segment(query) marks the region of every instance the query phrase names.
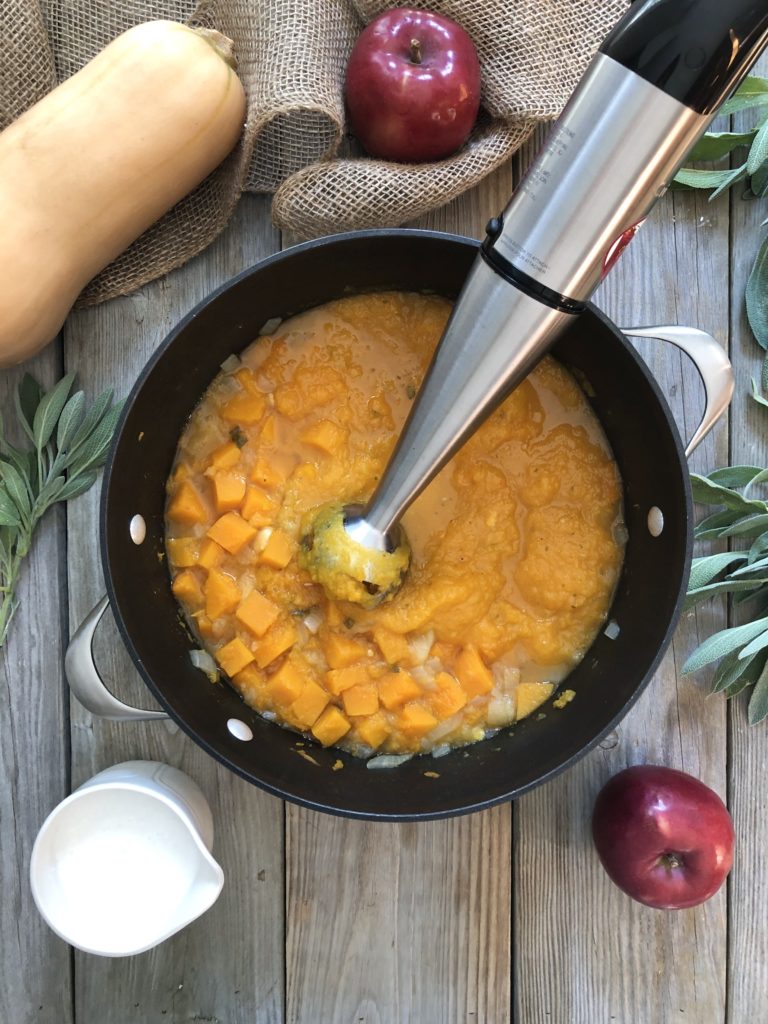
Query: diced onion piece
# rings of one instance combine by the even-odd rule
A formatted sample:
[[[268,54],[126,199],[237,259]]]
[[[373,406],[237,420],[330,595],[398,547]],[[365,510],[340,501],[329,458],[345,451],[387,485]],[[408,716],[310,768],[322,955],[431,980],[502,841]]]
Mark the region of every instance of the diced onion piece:
[[[409,648],[416,664],[420,665],[426,662],[435,639],[434,630],[430,630],[421,636],[414,637],[409,643]]]
[[[451,752],[452,747],[448,744],[443,744],[434,748],[431,752],[431,756],[434,758],[438,758],[442,757],[446,755]]]
[[[304,625],[311,634],[316,634],[323,622],[323,618],[319,609],[313,609],[304,617],[303,622]]]
[[[282,318],[278,317],[274,317],[265,322],[260,329],[259,336],[271,335],[275,332],[282,322]]]
[[[462,718],[462,712],[458,713],[440,723],[429,733],[427,739],[431,742],[436,742],[444,738],[457,728]]]
[[[262,711],[261,716],[266,720],[270,722],[274,722],[277,720],[277,716],[275,712],[269,711]]]
[[[221,369],[226,373],[232,373],[241,367],[242,364],[240,358],[236,355],[232,354],[221,363]]]
[[[263,551],[266,547],[272,535],[273,531],[273,527],[264,527],[256,534],[255,546],[258,551]]]
[[[219,677],[218,669],[214,660],[210,653],[201,649],[194,649],[189,652],[190,660],[194,667],[204,672],[212,682],[216,682]]]
[[[365,766],[370,769],[384,769],[397,767],[412,758],[412,754],[404,755],[381,755],[368,760]]]
[[[492,728],[496,727],[499,728],[514,723],[516,716],[516,702],[513,696],[505,694],[500,696],[494,697],[489,701],[487,708],[486,717],[488,725]]]
[[[497,662],[492,669],[493,678],[497,689],[500,694],[511,694],[514,690],[520,681],[521,672],[518,667],[505,664],[502,662]]]

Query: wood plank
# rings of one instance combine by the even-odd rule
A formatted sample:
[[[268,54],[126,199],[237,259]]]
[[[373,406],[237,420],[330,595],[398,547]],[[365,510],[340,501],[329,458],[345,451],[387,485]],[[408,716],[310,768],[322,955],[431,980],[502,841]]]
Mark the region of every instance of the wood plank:
[[[603,872],[591,845],[590,820],[594,799],[605,780],[630,763],[660,763],[689,771],[726,796],[726,753],[725,704],[707,699],[699,681],[678,675],[683,659],[699,641],[724,624],[723,605],[719,604],[685,615],[672,647],[648,690],[613,736],[567,774],[521,800],[517,808],[518,838],[514,853],[516,890],[515,923],[517,1019],[528,1024],[561,1021],[577,1024],[607,1020],[622,1024],[650,1021],[694,1020],[715,1024],[725,1013],[726,891],[702,907],[681,913],[665,913],[643,908],[616,889]],[[599,304],[620,324],[682,323],[706,328],[725,344],[728,336],[728,200],[709,205],[704,197],[669,195],[633,243],[599,296]],[[641,348],[687,437],[691,435],[701,414],[701,390],[695,371],[680,353],[652,343]],[[722,424],[693,457],[692,466],[701,470],[727,460],[727,426]]]
[[[72,1020],[72,965],[68,949],[43,922],[33,902],[28,879],[32,845],[44,818],[68,793],[69,765],[68,696],[62,670],[66,591],[64,584],[64,510],[58,507],[46,516],[36,534],[17,589],[20,605],[12,622],[5,647],[0,650],[0,761],[4,783],[0,790],[0,929],[2,938],[0,964],[0,1020],[22,1024],[33,1020],[42,1024],[70,1024]],[[18,368],[0,371],[0,407],[8,434],[14,420],[12,395],[24,373],[29,371],[48,388],[61,376],[61,350],[58,342],[33,360]]]
[[[736,832],[735,856],[729,891],[728,1024],[766,1020],[766,993],[768,989],[768,931],[764,906],[768,885],[768,817],[766,813],[765,779],[768,760],[768,724],[750,727],[747,718],[748,692],[730,702],[730,727],[729,804]],[[768,411],[750,398],[751,378],[760,379],[763,353],[752,336],[745,314],[744,293],[754,258],[766,234],[760,223],[766,217],[766,203],[741,201],[738,187],[731,198],[732,245],[731,268],[732,309],[731,323],[736,382],[732,416],[731,464],[768,465]],[[762,59],[757,74],[768,75],[768,59]],[[746,113],[736,130],[753,122]]]
[[[160,760],[179,767],[197,780],[211,803],[216,829],[214,852],[227,877],[221,897],[206,915],[156,949],[136,957],[112,960],[76,954],[76,1009],[78,1021],[115,1024],[169,1021],[224,1021],[228,1024],[269,1024],[283,1020],[283,930],[284,908],[283,867],[283,804],[225,770],[169,722],[122,724],[95,721],[73,700],[72,764],[74,786],[108,765],[133,758]],[[91,395],[112,384],[125,395],[150,353],[173,324],[218,284],[278,248],[278,238],[270,224],[266,200],[249,196],[241,203],[230,227],[212,247],[185,267],[131,296],[71,315],[65,337],[67,366],[78,367]],[[91,492],[70,507],[68,521],[70,602],[70,627],[74,630],[103,592],[96,537],[97,495]],[[102,625],[97,661],[122,698],[148,707],[152,703],[129,661],[111,619]]]
[[[286,805],[286,869],[287,907],[286,936],[287,1020],[292,1024],[315,1024],[320,1021],[378,1024],[412,1021],[427,1024],[468,1020],[501,1024],[510,1021],[511,811],[509,805],[466,818],[418,825],[374,824],[346,821]],[[512,189],[512,167],[508,165],[462,198],[419,221],[417,225],[481,237],[488,219],[505,206]]]

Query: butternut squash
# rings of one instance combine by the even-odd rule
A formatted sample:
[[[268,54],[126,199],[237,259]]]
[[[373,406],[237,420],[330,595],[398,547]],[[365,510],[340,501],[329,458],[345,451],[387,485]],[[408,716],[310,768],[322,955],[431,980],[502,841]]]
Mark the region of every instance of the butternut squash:
[[[31,356],[56,336],[76,298],[86,283],[213,170],[235,146],[245,118],[245,92],[233,69],[230,41],[218,33],[155,20],[138,26],[120,35],[80,71],[53,90],[0,134],[0,359],[0,366],[8,366]]]

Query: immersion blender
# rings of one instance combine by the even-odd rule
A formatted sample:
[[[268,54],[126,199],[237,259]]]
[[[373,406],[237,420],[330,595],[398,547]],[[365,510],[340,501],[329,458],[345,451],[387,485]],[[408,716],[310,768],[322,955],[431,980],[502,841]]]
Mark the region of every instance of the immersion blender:
[[[371,552],[395,552],[402,537],[397,523],[407,508],[447,461],[571,325],[660,196],[664,194],[687,153],[709,125],[726,96],[739,84],[768,42],[768,2],[755,0],[635,0],[601,47],[503,214],[489,222],[486,238],[461,293],[389,463],[372,498],[364,508],[349,505],[342,514],[347,538]],[[376,569],[362,576],[376,592]]]

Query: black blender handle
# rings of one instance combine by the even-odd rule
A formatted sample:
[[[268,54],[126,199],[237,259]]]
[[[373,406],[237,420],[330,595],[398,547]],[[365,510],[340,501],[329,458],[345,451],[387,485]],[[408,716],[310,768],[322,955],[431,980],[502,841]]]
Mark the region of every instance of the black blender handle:
[[[708,115],[714,112],[745,76],[768,42],[768,2],[764,0],[636,0],[599,50],[697,112]]]

